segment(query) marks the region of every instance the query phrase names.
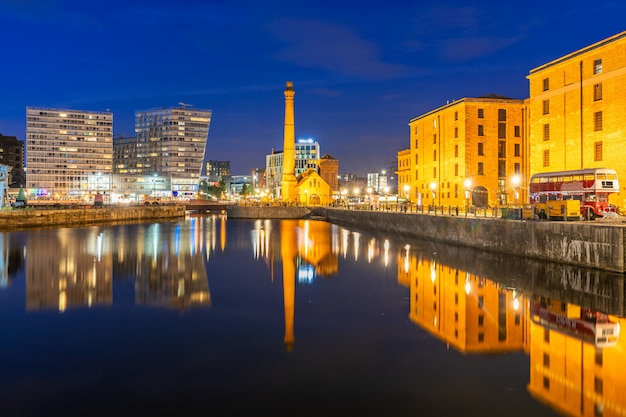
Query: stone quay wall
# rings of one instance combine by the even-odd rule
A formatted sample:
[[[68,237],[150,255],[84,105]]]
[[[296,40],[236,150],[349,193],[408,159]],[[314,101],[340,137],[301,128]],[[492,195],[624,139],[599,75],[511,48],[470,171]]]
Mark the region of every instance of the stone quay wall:
[[[0,230],[10,230],[52,226],[75,226],[102,223],[129,222],[138,221],[168,219],[184,217],[186,213],[185,205],[161,205],[157,206],[104,207],[100,208],[52,209],[35,209],[29,208],[0,211]]]
[[[449,244],[460,245],[500,253],[621,273],[626,272],[624,259],[626,243],[625,227],[623,223],[607,223],[599,221],[579,221],[575,222],[530,220],[526,221],[486,217],[472,217],[396,212],[349,210],[317,207],[311,208],[309,214],[303,207],[266,207],[261,210],[257,207],[238,206],[227,209],[227,216],[231,218],[298,218],[311,217],[323,219],[334,224],[358,227],[388,233],[392,233]]]
[[[312,212],[308,207],[284,206],[245,206],[233,205],[226,208],[227,217],[231,218],[248,219],[300,219],[306,217]]]

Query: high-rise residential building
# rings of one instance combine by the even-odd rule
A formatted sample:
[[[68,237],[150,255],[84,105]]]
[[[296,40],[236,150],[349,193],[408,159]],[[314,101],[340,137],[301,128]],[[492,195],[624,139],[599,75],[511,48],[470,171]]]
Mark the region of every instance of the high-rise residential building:
[[[88,199],[98,192],[106,192],[111,189],[113,134],[113,114],[108,111],[103,112],[35,107],[26,107],[26,185],[29,199],[38,196],[65,199]]]
[[[219,183],[222,178],[225,182],[229,182],[231,174],[230,161],[221,161],[211,160],[204,163],[205,168],[204,170],[206,179],[208,182]]]
[[[418,205],[461,206],[465,204],[481,207],[504,205],[514,201],[522,186],[525,140],[523,135],[525,120],[525,101],[490,95],[485,97],[460,99],[410,120],[410,146],[408,155],[405,150],[398,152],[398,193],[407,197],[413,203]]]
[[[16,188],[25,187],[24,160],[24,150],[25,146],[24,142],[18,139],[14,136],[5,136],[0,133],[0,164],[6,165],[11,167],[8,184],[9,188]]]
[[[621,183],[621,190],[626,190],[626,150],[625,144],[626,130],[626,55],[626,35],[625,31],[530,70],[528,77],[530,90],[529,112],[532,117],[529,129],[528,152],[529,176],[541,172],[552,172],[590,168],[611,168],[616,170]],[[626,191],[610,196],[609,202],[622,208],[626,207]]]
[[[135,138],[115,138],[114,170],[117,180],[113,187],[119,192],[131,192],[139,194],[166,197],[192,197],[198,190],[212,114],[212,110],[194,109],[181,102],[178,108],[163,108],[135,112]]]

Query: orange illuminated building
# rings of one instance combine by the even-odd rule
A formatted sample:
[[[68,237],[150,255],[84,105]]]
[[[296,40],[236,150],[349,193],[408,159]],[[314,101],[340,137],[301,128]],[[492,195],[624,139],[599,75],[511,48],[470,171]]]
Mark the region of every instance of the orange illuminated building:
[[[622,162],[626,156],[625,140],[626,134],[626,41],[626,31],[615,35],[530,70],[528,77],[530,88],[529,110],[531,117],[529,128],[529,174],[588,168],[611,168],[617,170],[618,178],[622,179],[621,193],[610,197],[610,203],[626,208],[626,165]]]
[[[486,353],[524,350],[524,308],[515,291],[500,286],[492,281],[446,265],[441,264],[434,260],[422,258],[411,253],[407,247],[398,260],[398,282],[408,282],[410,290],[410,320],[438,338],[462,352],[469,353]]]
[[[524,165],[525,101],[495,96],[460,99],[410,120],[410,148],[398,153],[398,193],[403,196],[405,192],[412,203],[419,205],[456,206],[462,207],[466,205],[481,207],[514,204],[516,189],[520,203],[524,197],[518,193],[523,188]]]
[[[578,318],[581,307],[559,302],[553,302],[545,309],[554,311],[554,307],[561,309],[560,324],[543,324],[535,320],[530,320],[530,378],[528,389],[532,396],[556,409],[564,415],[571,416],[600,416],[609,417],[626,415],[626,398],[623,394],[626,389],[623,366],[626,353],[626,343],[623,337],[619,338],[619,328],[626,325],[626,319],[609,316],[617,331],[616,337],[609,343],[572,332],[571,316]]]

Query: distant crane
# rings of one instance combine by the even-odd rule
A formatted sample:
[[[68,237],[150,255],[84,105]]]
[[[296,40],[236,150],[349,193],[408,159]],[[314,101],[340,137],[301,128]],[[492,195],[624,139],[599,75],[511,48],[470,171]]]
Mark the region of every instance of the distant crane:
[[[193,105],[194,104],[189,104],[182,102],[178,102],[178,104],[183,108],[181,109],[186,109],[187,106],[192,107]]]

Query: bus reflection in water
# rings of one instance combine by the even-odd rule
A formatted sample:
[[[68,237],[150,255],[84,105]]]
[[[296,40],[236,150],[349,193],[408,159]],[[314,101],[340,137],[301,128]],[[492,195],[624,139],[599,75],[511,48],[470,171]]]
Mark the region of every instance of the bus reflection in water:
[[[616,206],[609,203],[609,195],[620,192],[617,174],[615,170],[606,168],[587,169],[542,173],[535,174],[530,178],[529,189],[530,201],[531,205],[543,209],[545,214],[548,210],[547,206],[552,201],[575,200],[580,201],[580,213],[583,218],[590,220],[601,217],[611,217],[617,215]]]
[[[598,348],[614,347],[617,343],[620,331],[620,326],[618,322],[610,320],[609,316],[603,313],[587,309],[576,305],[568,304],[542,297],[539,297],[530,301],[530,306],[531,320],[535,323],[550,329],[581,340],[585,342],[593,343]]]

